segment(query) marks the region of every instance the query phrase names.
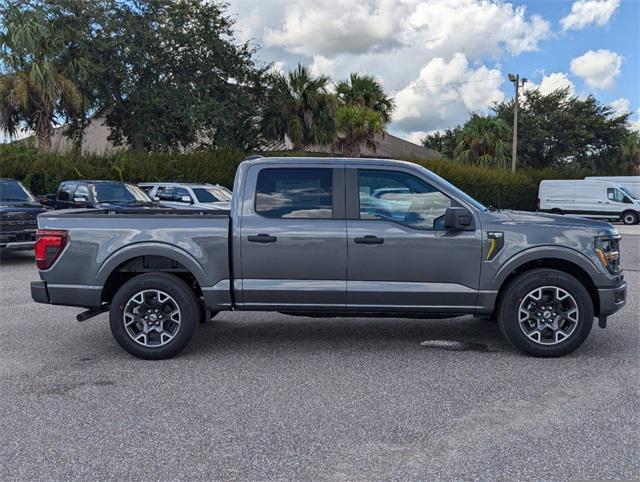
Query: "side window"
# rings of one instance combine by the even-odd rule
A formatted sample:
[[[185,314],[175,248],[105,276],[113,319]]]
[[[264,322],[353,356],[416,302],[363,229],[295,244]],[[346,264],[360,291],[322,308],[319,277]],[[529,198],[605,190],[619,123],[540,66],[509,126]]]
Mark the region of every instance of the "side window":
[[[192,198],[186,188],[176,188],[174,194],[174,200],[178,202],[187,202],[182,200],[183,197],[189,197],[190,200]]]
[[[608,199],[613,201],[616,202],[620,202],[620,203],[624,202],[625,197],[623,193],[618,189],[612,188],[607,188],[607,195]]]
[[[74,199],[84,199],[84,201],[88,201],[89,197],[89,192],[88,188],[84,185],[78,185],[73,195]]]
[[[451,199],[427,183],[412,175],[397,171],[377,170],[358,170],[360,213],[360,219],[369,220],[387,220],[397,222],[418,229],[444,229],[444,216],[446,209],[452,206]]]
[[[159,187],[156,193],[156,197],[157,197],[162,201],[173,201],[174,199],[174,195],[175,189],[171,187]]]
[[[70,183],[66,184],[63,184],[58,194],[58,200],[61,201],[71,201],[71,196],[76,186],[76,184]]]
[[[258,214],[268,218],[296,218],[331,219],[333,214],[332,201],[332,169],[306,168],[295,169],[287,168],[262,169],[258,176],[256,191],[255,210]]]

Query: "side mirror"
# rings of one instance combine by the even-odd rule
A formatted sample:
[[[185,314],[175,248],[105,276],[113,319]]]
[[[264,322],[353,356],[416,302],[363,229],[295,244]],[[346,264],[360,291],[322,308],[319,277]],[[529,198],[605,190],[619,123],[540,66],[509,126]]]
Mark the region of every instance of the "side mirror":
[[[189,196],[181,196],[180,201],[182,202],[191,204],[192,202],[191,197]]]
[[[446,209],[444,217],[444,225],[445,229],[450,230],[454,230],[459,231],[464,230],[470,226],[471,226],[473,218],[470,212],[466,208],[460,207],[451,207]]]

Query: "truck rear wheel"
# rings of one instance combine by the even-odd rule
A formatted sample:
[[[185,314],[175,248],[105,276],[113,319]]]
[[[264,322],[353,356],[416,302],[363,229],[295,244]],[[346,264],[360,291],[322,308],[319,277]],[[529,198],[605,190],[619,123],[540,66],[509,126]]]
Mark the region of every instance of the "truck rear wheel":
[[[579,347],[590,333],[593,322],[593,303],[587,290],[582,283],[572,276],[561,271],[550,269],[535,269],[519,275],[509,284],[502,298],[498,312],[498,319],[500,328],[505,337],[519,350],[529,355],[539,357],[558,357],[570,353]]]
[[[144,359],[162,359],[169,358],[179,353],[190,341],[200,320],[201,311],[193,290],[181,279],[173,275],[165,273],[150,273],[137,276],[124,283],[116,293],[111,303],[110,314],[110,326],[113,336],[121,347],[134,356]]]

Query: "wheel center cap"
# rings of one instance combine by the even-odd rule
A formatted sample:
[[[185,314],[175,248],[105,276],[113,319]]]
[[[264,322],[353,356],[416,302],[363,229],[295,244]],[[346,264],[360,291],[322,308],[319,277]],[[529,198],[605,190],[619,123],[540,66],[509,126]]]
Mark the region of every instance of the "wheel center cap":
[[[545,319],[549,319],[551,317],[551,313],[547,311],[546,310],[543,314],[543,316]]]
[[[150,313],[149,318],[152,322],[155,322],[157,319],[157,315],[155,314],[151,314]]]

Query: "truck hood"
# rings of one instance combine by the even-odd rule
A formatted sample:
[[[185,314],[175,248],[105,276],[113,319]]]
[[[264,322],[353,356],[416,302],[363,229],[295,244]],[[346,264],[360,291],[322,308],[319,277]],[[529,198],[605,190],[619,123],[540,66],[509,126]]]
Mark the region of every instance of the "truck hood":
[[[618,235],[617,229],[607,222],[590,219],[585,218],[536,212],[531,212],[507,210],[496,211],[490,212],[493,223],[501,223],[507,226],[512,226],[525,225],[531,226],[536,225],[547,228],[570,229],[592,230],[595,235]]]

